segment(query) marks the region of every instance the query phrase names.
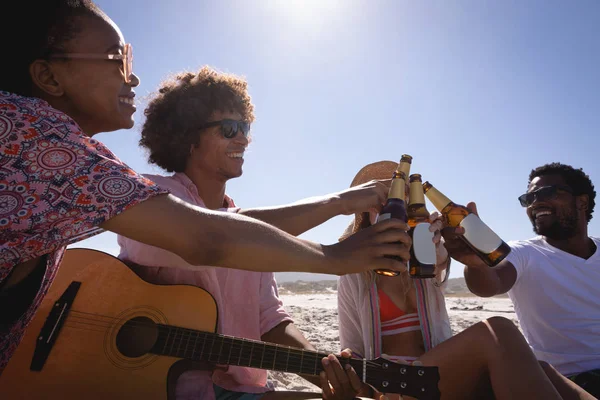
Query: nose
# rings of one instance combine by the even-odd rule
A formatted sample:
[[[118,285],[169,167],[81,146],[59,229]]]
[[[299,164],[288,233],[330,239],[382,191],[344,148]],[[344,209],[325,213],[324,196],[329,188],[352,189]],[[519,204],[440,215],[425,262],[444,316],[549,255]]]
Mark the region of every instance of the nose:
[[[237,143],[244,146],[245,147],[249,144],[250,140],[250,138],[245,136],[242,132],[241,130],[237,132],[237,133],[233,140]]]
[[[130,76],[130,81],[129,85],[132,87],[136,87],[140,84],[140,80],[138,76],[134,73],[132,72]]]

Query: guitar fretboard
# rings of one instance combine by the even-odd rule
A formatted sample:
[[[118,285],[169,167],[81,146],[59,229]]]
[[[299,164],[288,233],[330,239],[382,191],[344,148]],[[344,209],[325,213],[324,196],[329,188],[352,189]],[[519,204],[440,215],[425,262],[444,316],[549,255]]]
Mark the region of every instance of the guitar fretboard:
[[[215,364],[244,366],[261,369],[312,375],[318,375],[323,369],[321,360],[329,354],[305,350],[253,340],[236,338],[225,335],[182,328],[165,325],[158,325],[159,329],[158,339],[152,349],[152,353],[199,361],[207,361]],[[349,362],[360,376],[363,369],[363,360],[337,357],[343,365]]]

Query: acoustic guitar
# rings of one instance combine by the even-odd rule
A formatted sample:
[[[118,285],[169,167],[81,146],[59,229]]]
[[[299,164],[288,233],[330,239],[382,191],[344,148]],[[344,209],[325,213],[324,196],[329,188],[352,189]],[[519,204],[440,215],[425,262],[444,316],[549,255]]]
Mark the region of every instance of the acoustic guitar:
[[[253,340],[216,334],[218,309],[211,295],[201,288],[184,285],[153,285],[142,280],[117,258],[99,251],[86,249],[68,249],[54,282],[26,332],[22,342],[0,377],[0,399],[87,399],[138,399],[151,400],[174,399],[176,378],[190,368],[212,368],[216,365],[234,365],[285,372],[318,375],[322,369],[321,360],[327,353],[304,350]],[[420,399],[440,399],[438,367],[428,367],[401,365],[382,358],[374,360],[338,358],[342,364],[350,363],[362,380],[381,392],[400,393]]]

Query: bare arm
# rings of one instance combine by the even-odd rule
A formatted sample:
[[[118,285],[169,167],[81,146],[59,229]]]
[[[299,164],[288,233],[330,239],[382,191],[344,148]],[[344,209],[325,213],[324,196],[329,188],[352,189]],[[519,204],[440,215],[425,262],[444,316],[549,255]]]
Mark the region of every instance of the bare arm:
[[[388,189],[386,185],[390,180],[371,181],[340,192],[322,196],[309,198],[287,205],[261,208],[243,209],[238,213],[264,221],[295,236],[299,235],[317,226],[338,215],[349,215],[368,211],[372,209],[379,211],[386,200]]]
[[[292,347],[300,349],[316,351],[315,347],[311,345],[308,341],[293,323],[292,321],[284,321],[276,326],[261,337],[262,341],[274,343]],[[298,375],[317,386],[321,386],[320,378],[317,376],[300,374]]]
[[[495,267],[491,268],[486,265],[477,265],[471,266],[465,265],[464,275],[467,286],[471,292],[481,297],[489,297],[505,293],[509,291],[516,281],[517,273],[515,268],[512,263],[505,260]]]
[[[379,224],[366,233],[357,234],[335,245],[327,246],[296,238],[263,222],[240,215],[209,210],[191,205],[171,195],[160,195],[134,206],[102,224],[103,228],[140,242],[165,249],[180,256],[192,265],[211,265],[258,271],[291,271],[339,274],[357,272],[374,268],[387,268],[401,271],[406,269],[404,264],[388,258],[383,255],[396,255],[406,260],[409,256],[410,239],[406,233],[407,226],[398,220]]]
[[[299,202],[287,205],[248,209],[241,209],[239,213],[265,222],[295,236],[297,236],[325,222],[331,218],[342,213],[339,200],[331,197],[323,196],[303,200]]]

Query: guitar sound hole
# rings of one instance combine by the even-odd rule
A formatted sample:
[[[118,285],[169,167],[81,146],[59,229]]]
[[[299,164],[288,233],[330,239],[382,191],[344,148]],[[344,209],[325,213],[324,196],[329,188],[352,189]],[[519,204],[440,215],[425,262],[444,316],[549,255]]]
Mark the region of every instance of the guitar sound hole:
[[[120,329],[116,337],[116,345],[118,350],[124,355],[132,358],[139,357],[149,352],[156,342],[158,335],[158,328],[152,320],[146,317],[135,317],[124,324]]]

